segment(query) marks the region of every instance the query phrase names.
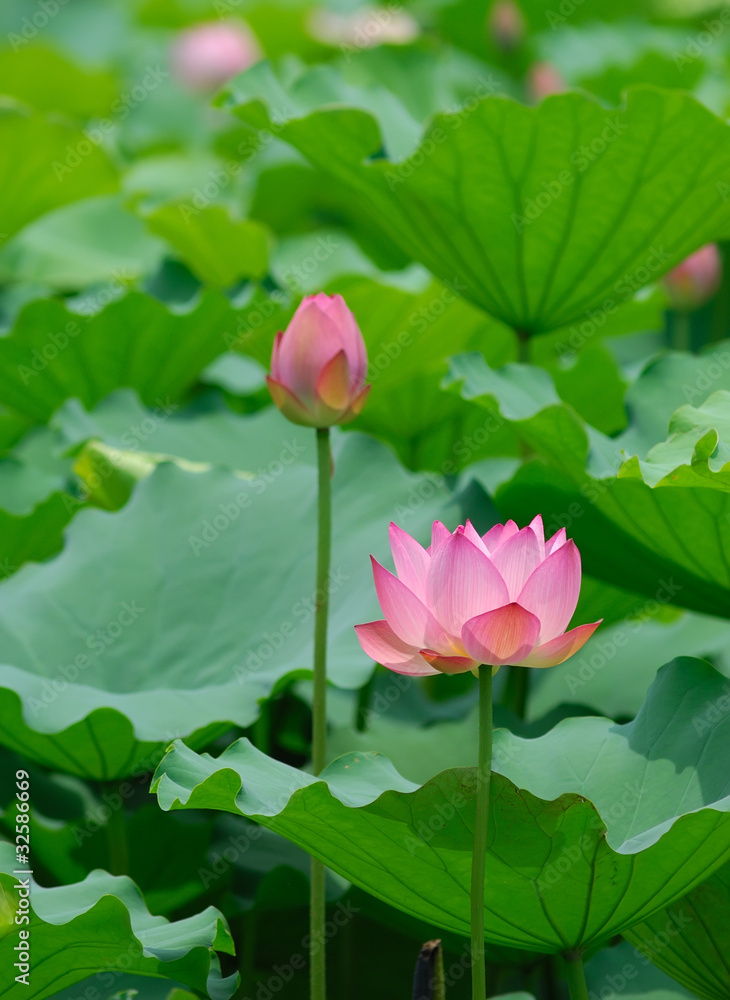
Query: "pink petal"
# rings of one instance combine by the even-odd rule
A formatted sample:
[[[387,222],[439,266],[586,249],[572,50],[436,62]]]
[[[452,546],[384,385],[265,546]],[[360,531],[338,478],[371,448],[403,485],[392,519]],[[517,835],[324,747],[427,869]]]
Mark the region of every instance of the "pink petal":
[[[489,550],[480,536],[469,520],[467,520],[464,529],[464,535],[481,551],[488,556],[489,554]]]
[[[388,623],[401,640],[417,648],[441,649],[450,647],[447,637],[437,621],[425,605],[408,587],[371,557],[376,590],[379,602]]]
[[[348,361],[344,350],[340,350],[322,368],[316,380],[316,396],[328,407],[335,411],[344,410],[348,405],[350,398],[350,383],[351,377]]]
[[[489,532],[484,536],[484,540],[490,552],[493,553],[496,551],[512,537],[517,534],[519,530],[516,524],[513,520],[509,520],[502,526],[502,530],[496,540],[487,539],[492,534]]]
[[[444,524],[439,521],[434,521],[432,527],[432,534],[430,550],[433,554],[434,549],[442,542],[451,537],[451,534]]]
[[[527,580],[541,561],[541,555],[542,539],[537,538],[531,526],[520,531],[498,547],[495,553],[491,557],[494,564],[499,571],[507,586],[510,600],[516,600]]]
[[[426,604],[447,633],[459,638],[464,622],[476,615],[508,603],[509,599],[507,588],[500,574],[489,558],[479,550],[457,529],[456,533],[432,551],[430,567],[426,583]],[[427,647],[431,648],[431,643],[422,643]]]
[[[324,293],[319,293],[313,297],[317,306],[324,312],[337,328],[340,334],[341,344],[346,353],[352,378],[351,389],[357,389],[364,382],[367,372],[367,354],[364,339],[354,316],[342,296],[338,294],[330,296]]]
[[[468,654],[479,662],[493,666],[522,661],[534,647],[540,628],[540,620],[518,604],[514,602],[473,618],[464,624],[462,638]]]
[[[266,382],[275,405],[290,421],[307,426],[319,426],[315,416],[301,401],[298,397],[285,386],[270,376],[266,377]]]
[[[528,527],[533,531],[538,542],[538,547],[541,561],[545,556],[545,543],[544,528],[542,516],[538,513],[533,519]]]
[[[541,645],[537,646],[523,659],[519,665],[529,667],[549,667],[557,665],[565,661],[582,647],[601,623],[602,619],[596,622],[579,626]]]
[[[581,562],[579,553],[574,541],[570,540],[550,553],[529,577],[518,597],[519,603],[538,617],[541,623],[539,643],[545,643],[564,632],[575,610],[580,590],[581,576]]]
[[[390,545],[398,577],[421,601],[425,600],[425,582],[430,564],[430,557],[420,544],[407,533],[391,522],[389,531]]]
[[[419,655],[418,650],[401,641],[386,622],[382,620],[355,626],[358,639],[365,653],[378,663],[397,673],[424,676],[439,673]]]
[[[504,524],[496,524],[486,533],[481,537],[484,543],[490,553],[495,550],[498,544],[504,528]]]
[[[565,528],[560,528],[546,543],[546,555],[550,554],[558,548],[565,544],[566,540],[566,532]]]
[[[478,663],[469,657],[457,656],[450,656],[437,653],[431,650],[420,650],[420,656],[440,672],[451,674],[463,673],[473,669]]]
[[[282,337],[278,351],[278,364],[279,380],[306,403],[314,403],[316,382],[322,369],[342,348],[341,338],[336,326],[311,298],[305,298],[299,306]]]

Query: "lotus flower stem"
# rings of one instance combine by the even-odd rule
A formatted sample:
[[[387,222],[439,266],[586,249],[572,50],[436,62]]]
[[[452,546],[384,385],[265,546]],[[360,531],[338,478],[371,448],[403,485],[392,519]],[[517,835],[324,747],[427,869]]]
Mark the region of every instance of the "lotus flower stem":
[[[582,953],[578,950],[574,950],[564,954],[567,981],[571,1000],[589,1000],[589,996],[585,976],[582,958]]]
[[[312,717],[312,765],[315,776],[324,769],[326,762],[326,730],[327,724],[326,705],[327,683],[326,665],[330,559],[331,553],[331,457],[329,428],[320,428],[316,430],[318,463],[318,535],[316,581],[316,596]],[[325,940],[326,907],[325,898],[325,867],[319,860],[311,858],[310,898],[310,1000],[326,1000],[326,963]]]
[[[492,667],[488,665],[479,665],[479,734],[476,805],[471,878],[471,948],[472,970],[472,1000],[484,1000],[486,993],[486,975],[484,941],[484,887],[488,829],[492,755]]]

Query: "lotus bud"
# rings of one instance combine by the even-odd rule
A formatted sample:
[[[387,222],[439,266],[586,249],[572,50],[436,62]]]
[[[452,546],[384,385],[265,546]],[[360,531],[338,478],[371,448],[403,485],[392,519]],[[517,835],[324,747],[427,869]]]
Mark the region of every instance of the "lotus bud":
[[[303,299],[285,331],[277,334],[273,349],[270,375],[267,381],[274,403],[288,419],[295,423],[320,428],[350,422],[361,412],[370,389],[365,383],[368,362],[365,344],[354,316],[341,296],[320,293]]]

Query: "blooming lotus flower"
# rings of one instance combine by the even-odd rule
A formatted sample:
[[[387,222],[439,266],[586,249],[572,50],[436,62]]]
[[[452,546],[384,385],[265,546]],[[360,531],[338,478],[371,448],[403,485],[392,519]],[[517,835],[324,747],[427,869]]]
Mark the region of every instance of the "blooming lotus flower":
[[[271,374],[267,381],[274,402],[289,420],[295,423],[320,428],[348,422],[361,412],[370,389],[365,383],[368,362],[365,344],[355,318],[340,295],[317,294],[303,299],[285,332],[277,334],[273,348]]]
[[[179,33],[175,39],[172,50],[172,66],[176,77],[183,85],[192,90],[204,93],[214,91],[229,79],[248,68],[261,59],[262,55],[258,42],[244,22],[232,23],[221,23],[211,22],[195,25]]]
[[[722,263],[720,253],[716,244],[709,244],[702,247],[684,260],[664,277],[664,283],[672,299],[674,307],[681,310],[694,309],[708,301],[716,292],[720,286],[722,274]]]
[[[601,621],[565,631],[576,608],[581,582],[581,564],[578,549],[562,528],[546,542],[540,515],[521,531],[513,521],[497,525],[481,537],[469,522],[450,533],[442,523],[434,522],[430,548],[426,549],[395,524],[390,525],[390,541],[397,577],[372,559],[376,591],[386,619],[356,626],[359,641],[366,654],[392,671],[412,675],[466,672],[481,664],[547,667],[561,663],[583,646]]]

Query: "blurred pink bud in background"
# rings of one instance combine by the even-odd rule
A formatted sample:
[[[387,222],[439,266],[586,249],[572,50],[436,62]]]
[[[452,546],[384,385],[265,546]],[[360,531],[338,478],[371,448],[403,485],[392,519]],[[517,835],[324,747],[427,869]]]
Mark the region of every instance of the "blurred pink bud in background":
[[[521,44],[524,39],[526,31],[526,25],[524,16],[518,4],[512,0],[497,0],[489,11],[487,22],[489,32],[496,46],[505,52],[511,52]]]
[[[549,62],[536,62],[529,69],[526,82],[528,97],[533,101],[538,102],[549,96],[564,92],[568,89],[568,85],[556,67]]]
[[[722,272],[722,260],[717,244],[707,244],[685,259],[664,277],[664,283],[675,309],[682,310],[694,309],[708,301],[717,291],[721,284]]]
[[[180,83],[188,89],[202,93],[213,92],[228,80],[248,68],[261,59],[262,55],[258,40],[244,23],[210,22],[193,26],[179,33],[173,43],[171,57],[173,72]]]
[[[434,521],[430,548],[426,549],[399,527],[391,523],[390,543],[397,576],[372,559],[375,585],[385,619],[355,626],[363,651],[393,672],[412,675],[466,672],[481,664],[549,667],[562,663],[582,647],[601,621],[566,630],[576,608],[581,586],[581,559],[575,543],[567,539],[564,527],[546,541],[540,515],[520,531],[514,521],[496,525],[481,537],[469,521],[451,533],[442,523]]]
[[[271,374],[267,381],[274,403],[288,419],[295,423],[320,428],[348,422],[361,412],[370,389],[365,383],[368,362],[365,343],[354,316],[341,296],[320,293],[303,299],[285,331],[277,334],[273,348]]]

